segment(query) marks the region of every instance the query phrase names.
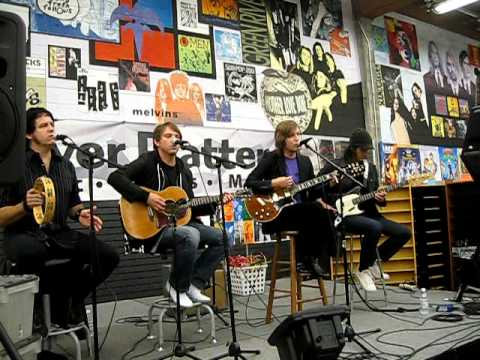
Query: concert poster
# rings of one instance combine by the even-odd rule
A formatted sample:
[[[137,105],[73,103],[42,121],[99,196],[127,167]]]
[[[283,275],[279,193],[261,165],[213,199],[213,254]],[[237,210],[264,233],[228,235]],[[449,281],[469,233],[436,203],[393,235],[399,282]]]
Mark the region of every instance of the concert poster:
[[[419,71],[421,70],[416,30],[415,25],[386,16],[384,18],[389,47],[390,61],[391,64]]]
[[[343,23],[342,6],[341,1],[321,0],[301,0],[301,6],[303,30],[303,35],[306,36],[323,40],[330,40],[332,32],[338,29],[343,29]]]
[[[223,27],[238,29],[239,27],[239,22],[240,18],[239,7],[237,0],[224,0],[220,1],[216,0],[198,0],[199,12],[199,20],[200,22]]]
[[[394,100],[396,96],[396,92],[403,94],[402,84],[400,70],[395,68],[383,65],[375,65],[376,75],[377,100],[381,106],[384,106],[391,109]]]
[[[200,23],[198,17],[198,7],[197,0],[176,0],[177,10],[177,29],[183,31],[193,32],[208,35],[209,33],[209,25]]]
[[[77,74],[78,70],[81,66],[81,53],[80,49],[74,48],[55,46],[48,45],[49,57],[49,77],[53,78],[57,78],[71,80],[77,80]]]
[[[222,94],[217,94],[205,93],[206,113],[206,120],[213,122],[224,122],[228,123],[231,122],[231,106],[230,102],[226,96]]]
[[[178,47],[179,69],[186,72],[190,75],[202,77],[215,77],[215,58],[213,52],[213,44],[210,36],[180,34],[178,37]]]
[[[120,90],[136,91],[143,92],[150,92],[150,84],[149,67],[147,63],[137,62],[125,60],[121,60],[119,63],[119,84]]]
[[[381,180],[382,184],[386,185],[395,184],[398,182],[398,164],[399,166],[398,157],[397,144],[380,143],[381,174]]]
[[[242,63],[242,51],[241,36],[239,31],[230,30],[226,29],[217,29],[217,27],[214,31],[215,50],[216,58],[220,60],[231,62]]]
[[[348,34],[338,28],[332,32],[330,40],[330,49],[332,53],[338,55],[347,57],[351,57],[350,40]]]
[[[224,63],[224,70],[225,92],[226,95],[230,101],[253,102],[257,102],[257,94],[256,71],[256,67],[230,63]]]

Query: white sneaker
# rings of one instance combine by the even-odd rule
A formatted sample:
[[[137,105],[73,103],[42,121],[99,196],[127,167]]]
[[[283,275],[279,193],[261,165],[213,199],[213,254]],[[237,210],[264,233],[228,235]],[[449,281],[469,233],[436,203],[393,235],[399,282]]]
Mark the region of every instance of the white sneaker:
[[[376,262],[373,266],[369,267],[369,269],[375,280],[376,279],[381,279],[381,273],[380,268]],[[390,279],[390,275],[384,272],[383,273],[383,278],[384,280],[388,280]]]
[[[376,291],[376,287],[374,282],[373,277],[369,269],[364,270],[359,272],[356,272],[355,275],[360,284],[364,290],[369,291]]]
[[[207,303],[211,301],[211,299],[200,292],[202,291],[192,284],[191,284],[187,292],[188,297],[194,302]]]
[[[179,300],[180,306],[184,308],[188,308],[193,307],[193,303],[192,302],[185,292],[181,292],[180,294],[179,292]],[[168,294],[175,304],[177,300],[177,292],[170,283],[168,280],[165,286],[165,290],[169,293]]]

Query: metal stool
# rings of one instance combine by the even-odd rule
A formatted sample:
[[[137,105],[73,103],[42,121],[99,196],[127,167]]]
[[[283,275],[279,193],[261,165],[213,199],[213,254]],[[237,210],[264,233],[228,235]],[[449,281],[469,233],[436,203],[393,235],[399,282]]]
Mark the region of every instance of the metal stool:
[[[75,360],[81,360],[81,344],[75,332],[78,330],[85,330],[87,346],[89,357],[93,357],[93,350],[91,342],[91,337],[90,330],[85,323],[66,329],[52,327],[51,319],[50,296],[49,294],[43,294],[42,298],[44,319],[47,332],[42,341],[42,349],[51,350],[51,341],[53,337],[63,335],[69,335],[73,339],[76,350]],[[46,262],[44,266],[49,267],[57,266],[68,263],[71,259],[54,259]]]
[[[163,320],[166,313],[169,309],[176,310],[176,304],[167,297],[165,297],[160,299],[153,302],[150,306],[148,312],[148,339],[151,340],[155,339],[156,337],[153,332],[153,312],[155,308],[161,309],[161,310],[158,316],[158,346],[157,350],[160,352],[163,351],[163,345],[164,341],[163,334]],[[200,311],[202,307],[207,310],[210,316],[211,326],[211,340],[212,344],[216,344],[215,323],[214,314],[212,309],[208,304],[198,303],[194,303],[194,307],[196,308],[196,314],[198,326],[197,333],[203,333],[200,320],[201,316]]]
[[[319,278],[317,279],[318,285],[303,284],[303,280],[309,275],[297,273],[297,267],[295,245],[295,239],[298,234],[298,231],[285,231],[280,233],[275,245],[274,254],[272,262],[272,267],[270,287],[266,318],[266,323],[270,323],[272,319],[273,303],[275,299],[290,297],[291,301],[291,314],[294,314],[299,311],[303,311],[303,304],[309,302],[321,300],[324,305],[328,304],[328,300],[323,279]],[[281,289],[276,289],[276,284],[278,269],[280,264],[289,264],[291,284],[289,290]],[[281,241],[282,237],[285,237],[289,242],[289,261],[283,261],[279,260],[280,255]],[[303,299],[302,294],[302,287],[317,288],[320,290],[320,298]],[[286,293],[289,295],[283,295],[275,296],[275,292]]]

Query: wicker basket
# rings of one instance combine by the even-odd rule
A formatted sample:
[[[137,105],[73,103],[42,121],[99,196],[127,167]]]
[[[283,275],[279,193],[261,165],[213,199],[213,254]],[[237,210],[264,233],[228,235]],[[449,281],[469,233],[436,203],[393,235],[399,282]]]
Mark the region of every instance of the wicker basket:
[[[253,294],[262,294],[265,289],[266,272],[268,264],[259,265],[240,267],[231,267],[232,293],[236,295],[246,296]]]

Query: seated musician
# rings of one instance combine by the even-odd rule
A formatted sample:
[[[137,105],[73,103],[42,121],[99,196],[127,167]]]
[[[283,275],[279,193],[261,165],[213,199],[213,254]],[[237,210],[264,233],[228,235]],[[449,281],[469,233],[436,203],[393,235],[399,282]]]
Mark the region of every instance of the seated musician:
[[[83,321],[83,301],[93,287],[99,285],[110,275],[119,262],[119,257],[115,249],[99,239],[96,240],[98,259],[98,271],[93,276],[87,264],[91,263],[91,245],[87,234],[70,229],[67,223],[68,216],[87,229],[90,225],[90,210],[84,207],[79,196],[79,190],[74,165],[60,154],[55,145],[55,123],[52,114],[44,108],[30,108],[27,112],[27,126],[26,135],[28,146],[26,150],[25,175],[23,179],[14,185],[1,189],[0,206],[0,226],[5,228],[4,248],[7,258],[15,263],[14,272],[20,274],[37,274],[40,278],[40,291],[50,293],[52,322],[63,327]],[[45,175],[52,180],[55,190],[55,211],[52,223],[40,226],[35,222],[32,208],[44,205],[45,199],[44,194],[34,189],[34,180]],[[44,265],[49,259],[72,259],[62,269],[49,271]],[[99,216],[93,215],[95,231],[101,231],[102,221]]]
[[[300,231],[296,243],[297,260],[299,271],[308,271],[317,276],[327,276],[329,268],[329,259],[335,252],[335,242],[329,215],[327,209],[334,209],[321,200],[323,185],[318,185],[314,188],[295,195],[296,203],[283,208],[278,217],[271,221],[263,224],[263,230],[266,234],[289,230]],[[296,122],[292,120],[286,120],[278,124],[275,131],[275,142],[276,150],[264,154],[257,166],[246,179],[245,186],[252,189],[257,194],[268,194],[276,191],[289,189],[295,184],[314,178],[313,166],[309,158],[298,153],[301,134],[300,130]]]
[[[386,191],[379,190],[375,194],[374,198],[366,201],[359,206],[364,212],[360,215],[346,216],[343,220],[344,229],[347,233],[360,234],[364,235],[361,245],[361,249],[359,271],[355,274],[362,287],[368,291],[376,291],[374,279],[380,279],[381,275],[376,259],[376,253],[377,245],[382,234],[390,236],[378,248],[381,261],[387,261],[411,238],[411,231],[406,226],[387,219],[380,214],[376,206],[386,206]],[[372,147],[372,140],[368,132],[364,129],[355,129],[351,135],[349,144],[344,153],[343,158],[338,161],[339,165],[366,160]],[[360,175],[357,179],[366,186],[360,192],[367,193],[376,191],[379,186],[378,173],[374,163],[368,162],[368,172],[366,177]],[[355,188],[356,184],[348,178],[343,177],[338,184],[330,188],[328,200],[333,205],[341,193],[345,194]],[[328,163],[319,173],[330,173],[334,168]],[[389,279],[389,275],[384,273],[384,279]]]
[[[200,292],[208,285],[210,277],[224,256],[222,232],[218,229],[203,225],[197,216],[213,214],[215,207],[208,204],[192,208],[192,219],[188,224],[178,227],[174,234],[171,226],[164,228],[157,239],[146,240],[151,244],[158,241],[159,248],[175,248],[178,272],[174,271],[174,267],[165,288],[172,300],[176,303],[176,291],[179,292],[180,307],[192,307],[194,302],[210,302],[209,298]],[[154,150],[143,154],[124,168],[114,172],[109,176],[108,181],[125,199],[131,202],[143,202],[161,214],[165,209],[165,200],[158,194],[144,190],[140,186],[160,191],[170,186],[177,186],[183,188],[190,199],[193,198],[193,176],[190,170],[180,158],[176,156],[180,146],[174,142],[183,138],[179,128],[173,122],[166,122],[156,127],[153,132]],[[198,256],[198,247],[205,244],[209,247]],[[223,200],[228,201],[233,198],[228,193]]]

